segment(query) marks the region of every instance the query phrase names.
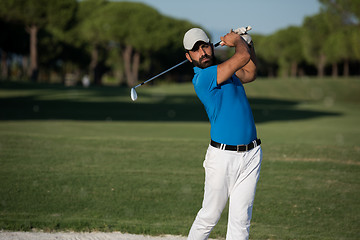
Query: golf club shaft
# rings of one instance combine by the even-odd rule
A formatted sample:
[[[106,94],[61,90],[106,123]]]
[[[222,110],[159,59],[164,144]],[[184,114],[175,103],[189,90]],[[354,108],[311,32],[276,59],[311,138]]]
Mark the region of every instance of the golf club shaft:
[[[179,66],[189,61],[187,59],[170,68],[155,76],[145,81],[140,84],[137,85],[133,88],[136,88],[150,81],[151,81],[156,78],[166,73]]]
[[[168,69],[153,77],[135,86],[134,89],[145,84],[150,81],[151,81],[160,76],[180,66],[189,61],[189,59],[188,61],[187,59],[183,61]],[[218,47],[220,45],[221,41],[220,41],[214,45],[214,47]]]

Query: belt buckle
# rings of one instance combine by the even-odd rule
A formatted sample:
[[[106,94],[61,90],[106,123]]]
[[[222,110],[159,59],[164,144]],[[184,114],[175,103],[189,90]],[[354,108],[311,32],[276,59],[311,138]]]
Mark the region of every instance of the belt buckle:
[[[245,146],[245,151],[248,151],[248,145],[238,145],[237,144],[236,149],[238,153],[240,152],[239,148],[243,146]]]

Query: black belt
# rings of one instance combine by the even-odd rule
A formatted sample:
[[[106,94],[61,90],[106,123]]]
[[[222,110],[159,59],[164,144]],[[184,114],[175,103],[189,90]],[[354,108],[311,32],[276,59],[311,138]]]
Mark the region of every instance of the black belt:
[[[211,141],[210,145],[214,147],[218,148],[222,150],[236,151],[239,152],[249,151],[250,150],[261,144],[261,140],[259,139],[257,139],[252,142],[246,145],[228,145],[219,143],[212,140]]]

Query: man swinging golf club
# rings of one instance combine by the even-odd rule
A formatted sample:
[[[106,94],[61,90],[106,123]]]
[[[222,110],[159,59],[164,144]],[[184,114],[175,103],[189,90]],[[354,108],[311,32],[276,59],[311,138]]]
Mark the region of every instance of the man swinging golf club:
[[[204,31],[198,28],[193,28],[186,32],[183,39],[184,47],[186,51],[186,58],[193,63],[195,74],[192,81],[197,95],[205,107],[211,126],[211,141],[203,165],[205,169],[205,178],[204,197],[202,206],[197,215],[189,232],[188,239],[193,240],[207,239],[212,229],[217,223],[229,198],[229,208],[228,223],[226,239],[233,240],[248,239],[252,210],[257,182],[259,177],[262,158],[262,153],[252,113],[244,89],[243,85],[256,79],[256,63],[254,47],[250,36],[238,29],[236,33],[232,30],[221,39],[221,45],[235,48],[235,54],[220,65],[216,63],[213,45]]]

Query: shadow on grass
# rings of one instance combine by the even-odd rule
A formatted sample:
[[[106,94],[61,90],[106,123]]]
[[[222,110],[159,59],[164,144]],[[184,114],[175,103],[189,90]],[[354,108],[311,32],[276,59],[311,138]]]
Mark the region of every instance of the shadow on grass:
[[[0,120],[77,120],[100,121],[104,120],[121,121],[208,121],[207,115],[203,106],[196,96],[192,95],[176,95],[156,96],[142,93],[141,97],[151,99],[146,102],[132,102],[129,96],[129,88],[93,88],[89,89],[75,88],[71,89],[58,86],[40,85],[41,86],[8,85],[0,84],[2,89],[6,88],[19,91],[33,90],[35,93],[22,96],[0,97]],[[307,119],[328,116],[338,116],[342,114],[323,111],[301,110],[295,108],[301,102],[286,100],[280,100],[264,98],[249,98],[256,123],[272,121],[285,121]],[[70,90],[82,93],[90,93],[88,98],[67,98],[65,93]],[[121,96],[126,96],[128,100],[108,100]],[[52,91],[59,97],[55,98],[51,97]],[[94,97],[102,100],[91,101]],[[45,91],[47,98],[44,98]]]

